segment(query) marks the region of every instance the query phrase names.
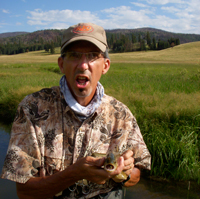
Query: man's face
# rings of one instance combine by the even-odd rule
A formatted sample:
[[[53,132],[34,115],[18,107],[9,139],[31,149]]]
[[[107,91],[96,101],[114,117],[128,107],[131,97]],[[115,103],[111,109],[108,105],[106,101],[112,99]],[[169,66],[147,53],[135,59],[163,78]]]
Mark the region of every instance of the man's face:
[[[58,64],[63,74],[64,73],[65,74],[68,86],[72,94],[77,101],[83,106],[87,106],[92,99],[95,93],[97,84],[100,79],[102,74],[104,74],[108,71],[110,64],[110,63],[109,59],[105,59],[102,55],[98,56],[101,58],[95,59],[95,61],[89,62],[89,60],[85,57],[87,56],[83,54],[80,60],[70,60],[67,55],[63,58],[60,57],[58,60]],[[74,42],[69,46],[67,51],[70,52],[79,52],[83,53],[94,52],[100,52],[100,50],[93,44],[89,42],[85,41],[77,41],[79,42]]]

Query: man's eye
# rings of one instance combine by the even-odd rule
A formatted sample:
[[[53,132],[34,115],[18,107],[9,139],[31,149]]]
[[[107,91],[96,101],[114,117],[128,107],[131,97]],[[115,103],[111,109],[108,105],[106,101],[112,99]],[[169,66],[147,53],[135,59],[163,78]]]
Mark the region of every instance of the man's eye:
[[[75,52],[71,52],[71,53],[70,57],[75,59],[79,59],[80,57],[80,53]]]
[[[88,55],[89,60],[98,58],[98,53],[94,52],[90,53]]]
[[[67,54],[67,58],[72,60],[77,59],[81,58],[80,57],[80,55],[76,52],[68,52]]]

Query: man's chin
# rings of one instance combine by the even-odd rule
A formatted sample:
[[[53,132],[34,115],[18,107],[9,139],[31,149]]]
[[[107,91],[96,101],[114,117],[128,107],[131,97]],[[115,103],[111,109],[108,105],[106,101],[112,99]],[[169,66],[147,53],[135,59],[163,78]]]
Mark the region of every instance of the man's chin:
[[[81,89],[77,89],[79,90],[75,92],[75,96],[78,98],[86,98],[90,96],[92,92],[93,91],[88,91],[84,89],[80,88]]]

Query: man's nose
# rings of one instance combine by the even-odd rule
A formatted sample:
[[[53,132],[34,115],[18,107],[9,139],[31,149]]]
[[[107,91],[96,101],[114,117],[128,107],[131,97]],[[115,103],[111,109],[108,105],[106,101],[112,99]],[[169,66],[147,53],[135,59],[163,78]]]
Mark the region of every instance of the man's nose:
[[[79,69],[83,70],[83,71],[88,69],[88,62],[87,58],[85,54],[83,54],[79,61],[78,66]]]

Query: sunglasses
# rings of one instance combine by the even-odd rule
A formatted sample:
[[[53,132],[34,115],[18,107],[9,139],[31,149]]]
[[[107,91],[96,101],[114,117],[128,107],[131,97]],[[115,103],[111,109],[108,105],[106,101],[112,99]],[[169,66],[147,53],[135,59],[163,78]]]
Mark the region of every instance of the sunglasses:
[[[72,61],[79,61],[82,57],[84,55],[89,63],[93,62],[100,58],[105,58],[101,56],[103,56],[103,53],[101,52],[90,52],[86,53],[69,51],[70,52],[66,52],[61,55],[63,57],[65,56],[67,60]]]

